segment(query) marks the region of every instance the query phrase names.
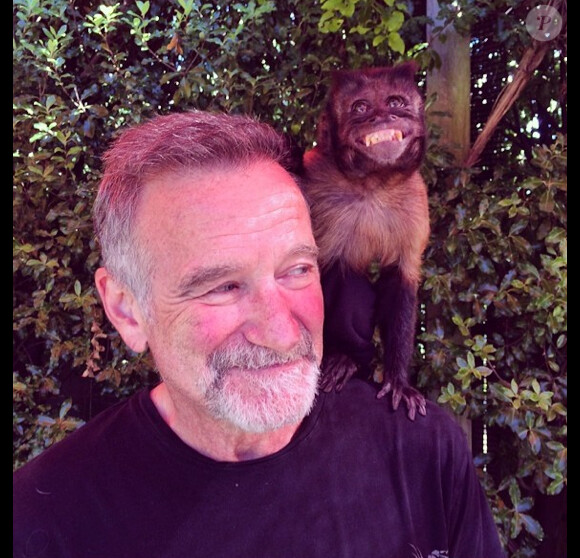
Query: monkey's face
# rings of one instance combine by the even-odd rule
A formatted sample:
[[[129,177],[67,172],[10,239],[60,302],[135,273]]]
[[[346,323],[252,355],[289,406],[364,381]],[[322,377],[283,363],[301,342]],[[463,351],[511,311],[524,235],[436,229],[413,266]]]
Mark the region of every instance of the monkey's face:
[[[339,165],[345,173],[360,176],[385,171],[413,171],[420,166],[425,148],[424,103],[411,73],[403,67],[379,68],[340,73],[340,78],[335,78],[327,113],[328,137]]]

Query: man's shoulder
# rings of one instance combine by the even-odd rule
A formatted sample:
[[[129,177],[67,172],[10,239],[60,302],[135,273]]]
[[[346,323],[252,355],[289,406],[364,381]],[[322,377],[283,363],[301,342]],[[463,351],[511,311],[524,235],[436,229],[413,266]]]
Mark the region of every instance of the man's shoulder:
[[[400,460],[418,463],[425,468],[421,474],[428,474],[438,464],[443,462],[453,467],[455,471],[462,470],[471,460],[467,436],[451,413],[432,401],[427,401],[427,411],[425,416],[418,414],[413,421],[409,419],[404,401],[394,411],[390,394],[380,399],[376,397],[381,387],[352,378],[339,393],[326,393],[322,418],[325,435],[340,446],[347,446],[358,455],[365,455],[370,459],[382,460],[387,459]]]
[[[104,410],[63,439],[51,446],[19,468],[14,473],[14,483],[15,491],[18,487],[26,485],[32,478],[37,483],[41,478],[56,482],[71,481],[71,476],[87,474],[91,469],[99,469],[108,458],[110,445],[115,443],[115,439],[129,427],[130,423],[127,419],[134,413],[134,408],[143,393],[139,393],[127,399],[119,402]]]
[[[404,433],[412,436],[423,437],[427,435],[440,437],[464,437],[463,431],[450,412],[446,410],[433,401],[427,400],[426,405],[427,412],[425,416],[417,413],[414,420],[409,419],[404,401],[401,402],[397,410],[393,409],[390,393],[380,399],[376,396],[380,390],[380,386],[372,382],[355,379],[351,379],[340,392],[328,394],[326,405],[332,408],[331,412],[341,416],[346,420],[355,421],[369,425],[373,428],[381,428],[391,432]]]

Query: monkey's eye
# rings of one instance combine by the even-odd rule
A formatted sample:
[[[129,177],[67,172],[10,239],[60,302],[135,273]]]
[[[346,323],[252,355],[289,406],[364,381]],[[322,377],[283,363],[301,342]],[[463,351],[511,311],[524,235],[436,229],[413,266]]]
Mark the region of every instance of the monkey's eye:
[[[371,108],[368,102],[363,100],[357,100],[352,104],[351,108],[351,112],[355,113],[362,114],[366,113]]]
[[[391,108],[400,108],[405,107],[407,103],[406,102],[404,98],[400,96],[391,96],[389,97],[388,97],[386,102],[388,107]]]

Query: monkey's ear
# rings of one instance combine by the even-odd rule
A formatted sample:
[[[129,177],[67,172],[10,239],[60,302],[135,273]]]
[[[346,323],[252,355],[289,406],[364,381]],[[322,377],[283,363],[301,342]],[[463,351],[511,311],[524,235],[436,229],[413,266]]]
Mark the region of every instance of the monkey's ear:
[[[283,136],[287,146],[287,157],[285,161],[285,165],[286,169],[293,174],[300,176],[304,175],[303,158],[305,149],[299,144],[297,137],[288,132],[283,134]]]
[[[334,91],[338,89],[344,90],[345,88],[350,89],[358,87],[361,83],[361,71],[347,69],[333,70],[331,76],[331,80],[330,95],[332,96]]]
[[[330,130],[328,108],[320,114],[317,124],[316,135],[317,139],[317,143],[323,151],[324,150],[330,148],[331,144],[331,137]]]
[[[341,69],[343,70],[333,70],[331,73],[331,87],[335,87],[339,86],[345,82],[349,80],[349,77],[351,73],[349,70]]]
[[[414,60],[411,60],[398,64],[392,68],[395,76],[405,78],[410,80],[414,80],[416,73],[419,71],[420,67],[419,63]]]

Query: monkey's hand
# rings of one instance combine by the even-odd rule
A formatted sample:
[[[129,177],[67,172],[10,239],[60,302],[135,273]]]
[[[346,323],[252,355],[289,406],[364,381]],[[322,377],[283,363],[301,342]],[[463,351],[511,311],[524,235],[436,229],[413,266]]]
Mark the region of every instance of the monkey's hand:
[[[415,421],[417,411],[424,416],[426,415],[426,404],[425,397],[416,389],[404,383],[386,380],[383,385],[377,396],[378,398],[382,398],[387,394],[392,391],[392,398],[393,408],[396,410],[403,399],[407,407],[409,420]]]
[[[355,362],[349,357],[343,354],[331,354],[323,358],[321,369],[321,380],[320,385],[324,392],[329,392],[333,390],[340,391],[351,377],[357,372],[358,368]]]

